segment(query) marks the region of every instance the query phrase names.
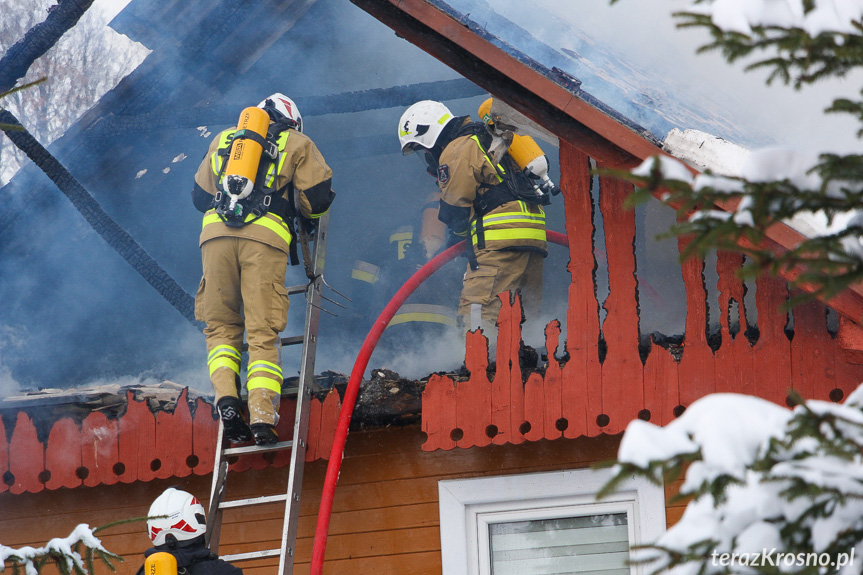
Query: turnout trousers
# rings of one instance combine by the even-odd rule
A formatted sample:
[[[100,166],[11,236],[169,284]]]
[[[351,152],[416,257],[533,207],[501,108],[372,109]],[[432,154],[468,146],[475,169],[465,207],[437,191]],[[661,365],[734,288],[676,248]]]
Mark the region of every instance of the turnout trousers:
[[[520,289],[523,308],[528,319],[538,319],[541,308],[543,263],[544,255],[539,251],[485,250],[476,250],[478,269],[472,271],[468,265],[464,278],[458,313],[464,326],[470,329],[478,327],[490,328],[495,326],[502,303],[497,296],[503,292]]]
[[[288,255],[283,251],[258,241],[235,237],[216,237],[201,244],[203,275],[196,297],[196,318],[204,322],[209,371],[217,402],[223,396],[238,397],[240,385],[241,350],[244,332],[248,343],[247,387],[250,422],[275,425],[283,378],[281,364],[281,348],[280,333],[285,329],[289,304],[289,295],[284,285]]]

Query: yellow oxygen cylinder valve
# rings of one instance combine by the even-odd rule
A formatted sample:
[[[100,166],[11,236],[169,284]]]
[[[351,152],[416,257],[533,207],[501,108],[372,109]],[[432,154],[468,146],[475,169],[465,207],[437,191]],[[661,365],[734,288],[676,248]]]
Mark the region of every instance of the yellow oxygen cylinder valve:
[[[533,186],[538,195],[551,193],[556,196],[560,191],[548,176],[549,165],[547,157],[543,151],[533,138],[529,136],[506,132],[512,135],[507,151],[518,166],[525,174],[540,179],[542,184]],[[489,126],[494,127],[494,118],[491,111],[494,98],[488,98],[478,107],[478,114],[482,122]]]
[[[144,571],[143,575],[177,575],[178,571],[176,558],[172,554],[165,552],[158,552],[152,554],[146,558],[145,563]]]
[[[247,107],[241,112],[229,155],[222,184],[223,189],[231,199],[229,210],[233,210],[238,200],[248,197],[254,189],[255,179],[266,140],[269,123],[269,116],[263,109],[255,107]]]

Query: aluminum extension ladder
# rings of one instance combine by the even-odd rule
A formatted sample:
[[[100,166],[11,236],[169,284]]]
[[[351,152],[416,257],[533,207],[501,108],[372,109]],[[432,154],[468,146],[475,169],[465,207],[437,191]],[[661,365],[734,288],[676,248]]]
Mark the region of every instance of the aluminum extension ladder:
[[[314,370],[323,285],[323,268],[325,257],[329,216],[328,211],[318,221],[317,228],[310,239],[305,233],[298,233],[309,283],[286,288],[290,295],[305,293],[306,311],[303,335],[281,338],[282,345],[302,345],[301,362],[296,395],[296,413],[292,440],[279,442],[273,445],[232,447],[224,437],[224,428],[220,420],[207,523],[207,546],[217,554],[224,510],[279,503],[284,503],[284,519],[280,548],[259,550],[231,555],[221,555],[222,559],[233,563],[279,556],[279,575],[292,575],[293,568],[309,422],[310,402],[315,385]],[[259,454],[285,450],[291,450],[287,489],[285,494],[226,501],[229,457],[247,454]],[[308,245],[314,241],[313,257]]]

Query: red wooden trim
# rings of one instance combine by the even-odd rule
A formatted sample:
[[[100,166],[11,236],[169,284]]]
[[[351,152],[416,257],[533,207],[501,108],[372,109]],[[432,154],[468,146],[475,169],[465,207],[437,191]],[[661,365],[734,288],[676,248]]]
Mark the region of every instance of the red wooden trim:
[[[317,436],[313,437],[309,436],[309,442],[316,444],[317,459],[329,459],[331,447],[335,439],[336,430],[341,406],[339,394],[334,388],[327,395],[322,405],[321,414],[321,422],[320,429]]]
[[[559,320],[552,320],[545,329],[546,348],[548,355],[548,365],[543,381],[542,397],[544,401],[543,436],[549,439],[556,439],[562,436],[563,398],[562,388],[563,374],[563,369],[560,362],[556,358],[557,354],[563,350],[560,342],[561,326]]]
[[[492,420],[491,393],[491,385],[487,373],[489,362],[488,340],[479,329],[466,333],[466,343],[465,366],[470,374],[468,381],[456,383],[456,424],[462,435],[457,441],[458,447],[484,446],[490,444],[492,440],[487,431]],[[425,411],[425,403],[422,410]]]
[[[545,437],[545,408],[544,387],[543,377],[537,373],[531,373],[524,385],[524,421],[522,429],[520,430],[525,440],[532,441],[536,441]]]
[[[184,388],[177,398],[173,412],[163,411],[157,411],[155,425],[156,448],[159,454],[160,467],[154,471],[156,477],[162,479],[173,477],[188,477],[191,473],[190,458],[193,454],[192,420],[189,406],[187,401],[188,395],[188,389]]]
[[[192,425],[192,435],[193,453],[197,460],[197,465],[191,470],[197,475],[206,475],[212,472],[215,461],[215,453],[218,430],[218,421],[212,405],[199,397],[196,401],[196,407]]]
[[[524,421],[524,395],[522,375],[519,363],[519,354],[521,339],[522,310],[519,296],[514,294],[511,300],[509,292],[497,295],[502,303],[497,323],[498,335],[495,376],[492,382],[492,423],[499,432],[491,439],[494,444],[521,443],[525,440],[520,431],[521,426]]]
[[[844,317],[840,316],[839,321],[839,327],[837,336],[839,344],[842,348],[844,352],[846,361],[855,364],[863,364],[863,327]]]
[[[309,427],[308,435],[309,441],[305,459],[307,462],[316,460],[319,456],[318,449],[324,451],[328,449],[317,440],[321,432],[323,403],[313,399],[312,398],[310,406]],[[313,442],[313,436],[315,439]]]
[[[569,242],[570,260],[568,268],[571,278],[568,302],[566,347],[570,358],[563,371],[562,402],[562,412],[566,427],[563,431],[565,437],[570,438],[598,434],[600,430],[595,418],[601,411],[601,369],[598,346],[599,324],[599,305],[596,299],[593,280],[594,266],[592,200],[590,194],[591,177],[588,156],[565,141],[561,141],[560,152],[561,176],[561,186],[566,218],[566,231]]]
[[[794,334],[791,344],[791,376],[793,389],[805,399],[829,400],[830,391],[838,387],[833,342],[827,329],[825,307],[819,302],[808,302],[794,308]],[[815,382],[824,382],[828,385],[816,385]],[[838,361],[843,361],[841,353]]]
[[[0,418],[0,493],[8,491],[11,483],[11,473],[9,469],[9,449],[10,445],[7,436],[5,424],[1,415]]]
[[[119,477],[121,482],[127,483],[138,480],[149,481],[155,478],[155,474],[151,468],[153,460],[157,459],[159,455],[156,449],[155,438],[155,418],[145,403],[136,401],[132,392],[127,392],[127,410],[120,419],[119,444],[120,461],[124,467],[124,471]]]
[[[436,416],[431,418],[422,417],[422,430],[426,435],[427,439],[423,445],[423,450],[432,451],[438,449],[452,449],[457,446],[451,435],[452,430],[456,429],[457,421],[455,400],[456,396],[453,382],[450,378],[436,374],[431,376],[422,394],[422,403],[424,413],[427,408]]]
[[[279,410],[279,420],[276,426],[277,433],[281,441],[289,440],[293,440],[293,432],[296,413],[296,407],[297,403],[294,398],[289,399],[282,396],[280,403]],[[274,467],[282,467],[290,464],[290,451],[284,450],[272,454],[271,465]],[[312,397],[311,405],[314,405],[315,401]]]
[[[44,469],[44,445],[38,440],[36,428],[28,415],[24,412],[19,412],[9,448],[9,471],[12,475],[13,480],[9,490],[12,494],[18,494],[26,492],[37,493],[43,490],[44,486],[39,478]]]
[[[598,422],[605,433],[616,434],[623,431],[629,421],[636,418],[644,403],[643,390],[643,366],[638,352],[639,336],[639,320],[637,306],[637,284],[634,272],[636,266],[634,249],[635,237],[635,211],[624,207],[625,201],[633,191],[632,186],[622,180],[602,178],[600,182],[600,205],[602,210],[608,266],[609,294],[603,306],[608,311],[601,330],[607,346],[607,353],[602,366],[602,414],[609,419]]]
[[[697,399],[715,391],[715,360],[707,339],[708,312],[707,305],[707,294],[704,283],[704,260],[691,257],[682,263],[682,272],[686,293],[686,321],[684,347],[679,367],[679,395],[681,407],[686,407]],[[690,240],[681,237],[678,241],[679,251],[683,252]]]
[[[676,419],[675,410],[680,403],[678,378],[679,374],[679,365],[674,359],[670,352],[660,346],[653,344],[643,370],[644,388],[644,412],[640,414],[641,418],[658,425],[665,425]]]
[[[787,322],[787,314],[780,309],[787,301],[787,284],[783,279],[761,276],[756,281],[756,297],[758,312],[759,339],[753,347],[753,369],[754,395],[772,401],[781,405],[785,405],[787,395],[792,386],[791,365],[791,345],[784,332]]]
[[[101,485],[111,485],[119,481],[117,473],[120,469],[116,466],[119,461],[119,448],[118,441],[119,423],[100,412],[93,412],[86,417],[82,423],[80,432],[81,450],[81,465],[88,470],[88,475],[83,481],[84,485],[90,487]]]
[[[45,450],[45,469],[49,477],[44,483],[47,489],[57,489],[62,487],[73,488],[80,486],[84,477],[89,477],[90,470],[82,465],[82,445],[79,427],[71,418],[64,418],[54,423],[50,432]]]
[[[719,298],[719,318],[721,339],[721,345],[715,354],[716,392],[723,392],[752,394],[752,372],[753,352],[745,333],[747,326],[745,302],[745,285],[737,275],[743,264],[744,259],[742,254],[730,252],[718,252],[717,257],[717,266]],[[733,338],[730,329],[730,318],[731,300],[737,302],[739,331]]]

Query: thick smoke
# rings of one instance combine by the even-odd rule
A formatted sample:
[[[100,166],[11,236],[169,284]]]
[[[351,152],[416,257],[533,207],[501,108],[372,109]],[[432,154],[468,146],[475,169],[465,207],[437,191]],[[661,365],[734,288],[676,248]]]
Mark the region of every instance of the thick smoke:
[[[261,54],[230,43],[248,41],[249,35],[225,33],[224,27],[238,14],[233,3],[221,2],[200,21],[151,21],[134,0],[113,25],[155,52],[105,99],[94,113],[100,119],[74,129],[50,148],[104,207],[190,295],[196,292],[201,273],[198,239],[202,216],[192,207],[190,195],[194,174],[212,136],[231,125],[242,109],[277,91],[295,98],[304,114],[305,132],[315,141],[334,172],[333,186],[338,196],[332,209],[325,277],[329,285],[355,299],[345,310],[325,301],[321,322],[316,369],[349,373],[372,320],[384,307],[387,297],[367,306],[355,292],[350,274],[355,260],[374,256],[379,237],[400,226],[415,223],[428,193],[436,188],[420,160],[400,155],[396,129],[399,117],[411,101],[402,96],[414,85],[424,86],[413,98],[441,98],[456,115],[473,115],[487,95],[478,88],[452,92],[452,81],[471,84],[353,5],[336,0],[317,0],[288,30],[276,29],[287,21],[260,22],[259,36],[275,39]],[[67,387],[122,378],[167,379],[208,392],[204,336],[169,305],[93,232],[51,183],[31,165],[1,190],[5,203],[0,218],[0,299],[5,304],[0,325],[0,395],[14,387]],[[421,332],[401,337],[399,347],[385,337],[368,368],[386,367],[409,377],[421,378],[434,371],[458,369],[464,357],[458,338],[432,339]],[[542,329],[551,318],[566,322],[569,253],[559,246],[551,246],[544,273],[543,322],[526,327],[525,343],[540,350],[544,345]],[[670,301],[682,302],[663,281],[682,286],[674,251],[654,245],[656,214],[644,213],[639,239],[639,275]],[[685,311],[644,312],[650,305],[642,291],[643,330],[680,330]],[[441,289],[456,303],[465,261],[460,259],[438,272],[456,277],[456,284]],[[287,336],[302,332],[304,301],[292,297]],[[548,212],[549,229],[564,233],[562,196],[556,196]],[[297,349],[284,350],[284,375],[295,376],[299,365]],[[550,160],[552,180],[560,181],[558,150],[542,142]],[[601,303],[607,293],[607,273],[598,261],[597,290]],[[288,269],[288,285],[305,282],[302,266]],[[325,289],[325,295],[342,302],[340,297]],[[393,294],[398,284],[380,288]],[[598,224],[597,247],[604,245]],[[367,91],[390,88],[381,95]]]

